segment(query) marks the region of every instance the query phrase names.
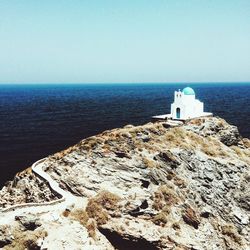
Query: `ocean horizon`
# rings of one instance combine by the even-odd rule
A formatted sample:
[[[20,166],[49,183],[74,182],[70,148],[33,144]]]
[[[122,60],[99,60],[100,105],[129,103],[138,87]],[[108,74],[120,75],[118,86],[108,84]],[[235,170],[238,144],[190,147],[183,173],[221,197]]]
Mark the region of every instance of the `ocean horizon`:
[[[170,113],[170,105],[173,101],[174,91],[189,86],[195,90],[196,98],[204,102],[204,108],[206,112],[213,112],[214,116],[219,116],[228,122],[238,127],[242,137],[250,137],[250,113],[249,108],[250,82],[234,83],[194,83],[188,84],[166,83],[124,83],[72,84],[60,83],[50,84],[0,84],[0,116],[1,120],[0,127],[0,166],[3,172],[0,178],[1,187],[6,181],[11,180],[16,173],[28,167],[37,160],[64,149],[77,143],[82,139],[100,133],[105,130],[123,126],[129,124],[138,125],[150,122],[153,115]]]

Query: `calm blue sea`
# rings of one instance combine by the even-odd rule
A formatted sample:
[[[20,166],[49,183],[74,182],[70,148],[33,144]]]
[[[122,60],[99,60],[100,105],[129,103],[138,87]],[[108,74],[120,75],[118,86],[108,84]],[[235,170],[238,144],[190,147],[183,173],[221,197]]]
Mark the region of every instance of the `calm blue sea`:
[[[72,145],[84,138],[96,134],[105,130],[130,124],[138,125],[149,122],[152,115],[168,113],[173,97],[174,90],[181,89],[186,85],[170,84],[52,84],[42,85],[36,84],[8,85],[1,84],[0,89],[0,167],[2,171],[0,178],[0,185],[12,178],[15,173],[31,165],[34,161]],[[210,111],[237,126],[244,137],[250,137],[250,100],[250,84],[244,83],[231,83],[229,84],[188,84],[195,89],[197,98],[204,102],[206,111]]]

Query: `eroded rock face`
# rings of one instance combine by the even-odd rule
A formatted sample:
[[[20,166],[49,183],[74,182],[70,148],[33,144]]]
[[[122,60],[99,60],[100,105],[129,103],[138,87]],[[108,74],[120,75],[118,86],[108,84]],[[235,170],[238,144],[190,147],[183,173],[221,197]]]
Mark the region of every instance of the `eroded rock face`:
[[[11,243],[12,242],[13,238],[10,231],[10,227],[6,225],[1,225],[0,228],[0,248],[1,248]]]
[[[30,216],[17,216],[16,215],[15,220],[20,222],[20,223],[24,228],[24,229],[33,231],[37,228],[41,226],[41,223],[40,223],[38,218],[37,217],[33,215],[28,215]]]
[[[93,241],[90,245],[95,246],[103,245],[103,249],[171,249],[248,249],[249,245],[248,238],[250,234],[249,221],[250,192],[249,188],[250,146],[249,140],[241,138],[236,127],[230,125],[220,118],[212,117],[193,120],[179,127],[169,127],[163,122],[151,123],[136,127],[130,125],[123,128],[106,131],[99,135],[88,138],[68,149],[47,158],[44,163],[44,169],[50,176],[56,180],[63,189],[71,193],[79,199],[86,202],[77,210],[73,207],[60,212],[55,222],[57,230],[61,230],[68,225],[84,232]],[[45,228],[49,217],[44,216],[44,220],[40,220]],[[78,241],[84,245],[88,244],[88,240]],[[20,192],[25,192],[23,187]],[[47,226],[50,230],[51,223]]]
[[[0,191],[0,207],[4,208],[8,208],[12,205],[26,203],[32,203],[56,200],[58,198],[50,189],[47,183],[42,180],[38,178],[32,173],[30,168],[18,174],[14,177],[14,180],[7,183]]]

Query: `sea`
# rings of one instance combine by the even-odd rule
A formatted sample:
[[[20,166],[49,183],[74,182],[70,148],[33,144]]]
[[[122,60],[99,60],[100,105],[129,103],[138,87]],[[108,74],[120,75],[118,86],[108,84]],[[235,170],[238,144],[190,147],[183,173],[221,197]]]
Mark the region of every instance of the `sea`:
[[[170,112],[170,106],[173,101],[174,91],[189,86],[195,90],[196,98],[204,102],[205,111],[210,112],[225,119],[230,123],[237,126],[242,136],[250,138],[250,83],[195,83],[191,84],[149,83],[145,84],[139,83],[132,84],[0,84],[0,167],[1,171],[0,180],[0,187],[7,181],[12,179],[17,172],[23,170],[39,159],[57,152],[77,143],[84,138],[100,133],[105,130],[120,127],[129,124],[138,125],[150,122],[153,115],[165,114]]]

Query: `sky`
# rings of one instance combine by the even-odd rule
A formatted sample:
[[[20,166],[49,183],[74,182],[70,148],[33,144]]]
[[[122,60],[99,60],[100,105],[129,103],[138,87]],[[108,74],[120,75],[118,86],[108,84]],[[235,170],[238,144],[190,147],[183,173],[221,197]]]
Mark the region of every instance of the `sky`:
[[[29,0],[0,0],[0,83],[99,83],[108,82],[113,83],[126,82],[130,83],[137,82],[219,82],[250,81],[250,0],[142,0],[66,0],[45,0],[41,1]]]

